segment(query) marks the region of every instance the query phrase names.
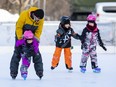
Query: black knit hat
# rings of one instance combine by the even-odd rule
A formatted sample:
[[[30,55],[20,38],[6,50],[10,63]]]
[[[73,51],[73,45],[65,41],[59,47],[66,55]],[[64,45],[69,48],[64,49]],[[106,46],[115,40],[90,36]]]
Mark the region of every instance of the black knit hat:
[[[70,24],[70,18],[67,16],[62,16],[60,20],[62,25],[66,24]]]
[[[42,19],[44,16],[44,11],[42,9],[38,9],[38,10],[33,11],[34,14],[37,18]]]
[[[66,20],[65,19],[64,24],[70,24],[70,20]]]

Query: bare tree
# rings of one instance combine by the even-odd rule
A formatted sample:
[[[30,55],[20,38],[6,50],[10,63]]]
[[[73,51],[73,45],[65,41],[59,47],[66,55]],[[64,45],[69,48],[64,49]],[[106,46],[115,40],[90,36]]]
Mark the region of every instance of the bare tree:
[[[69,0],[47,0],[46,9],[46,16],[50,17],[50,20],[59,20],[61,16],[65,15],[69,16],[70,14],[70,7]]]
[[[5,9],[10,12],[13,13],[19,13],[28,8],[31,6],[36,6],[40,7],[41,8],[45,7],[46,8],[45,12],[46,18],[49,18],[49,20],[59,20],[59,18],[63,15],[70,15],[70,5],[69,0],[46,0],[46,6],[43,6],[44,0],[32,0],[33,1],[31,4],[31,0],[4,0],[0,0],[0,8]],[[38,4],[38,1],[40,3]],[[41,5],[39,6],[37,5],[39,5]]]
[[[21,12],[26,9],[30,7],[30,6],[34,6],[37,2],[39,0],[33,0],[33,4],[29,3],[32,1],[30,0],[0,0],[0,8],[6,9],[7,10],[11,12],[12,13],[17,13],[17,11],[20,15],[20,11]]]

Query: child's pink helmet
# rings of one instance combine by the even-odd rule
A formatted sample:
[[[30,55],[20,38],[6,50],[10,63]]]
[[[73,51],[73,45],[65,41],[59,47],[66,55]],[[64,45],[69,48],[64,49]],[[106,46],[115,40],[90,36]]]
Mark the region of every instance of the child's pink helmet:
[[[90,14],[89,16],[88,14],[87,21],[96,21],[96,16],[92,14]]]
[[[34,37],[34,33],[33,35],[32,31],[28,30],[29,31],[25,31],[24,34],[24,38],[27,39],[32,39]]]

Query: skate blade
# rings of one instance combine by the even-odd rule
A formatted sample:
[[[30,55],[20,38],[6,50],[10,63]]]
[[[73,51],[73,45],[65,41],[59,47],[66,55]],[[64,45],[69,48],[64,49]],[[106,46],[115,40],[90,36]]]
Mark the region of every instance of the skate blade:
[[[22,78],[25,80],[26,80],[26,78]]]
[[[42,78],[41,76],[40,81]]]
[[[23,76],[22,74],[23,79],[26,80],[27,76],[25,73]]]
[[[12,80],[15,80],[17,78],[12,78]]]
[[[100,73],[102,71],[92,71],[95,73]]]
[[[85,71],[81,71],[81,73],[85,73]]]
[[[81,73],[85,73],[87,71],[85,70],[81,70],[80,69]]]
[[[72,70],[68,70],[69,74],[70,73],[74,72]]]

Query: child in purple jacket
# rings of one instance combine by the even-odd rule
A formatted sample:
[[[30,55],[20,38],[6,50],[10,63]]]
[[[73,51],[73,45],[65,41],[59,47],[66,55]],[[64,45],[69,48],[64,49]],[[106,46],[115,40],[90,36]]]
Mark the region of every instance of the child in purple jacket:
[[[40,80],[41,79],[43,75],[43,65],[41,55],[40,57],[38,46],[39,44],[36,38],[34,38],[34,36],[32,32],[30,31],[25,31],[24,34],[23,39],[17,41],[16,43],[16,47],[19,48],[21,47],[23,49],[19,51],[21,51],[22,63],[21,67],[20,68],[21,75],[24,79],[24,81],[27,77],[28,71],[27,70],[29,67],[31,62],[31,58],[33,57],[33,61],[37,60],[36,61],[35,63],[34,61],[34,67],[36,71],[38,70],[38,72],[35,73],[39,76]],[[35,66],[39,65],[38,66],[38,67]]]

